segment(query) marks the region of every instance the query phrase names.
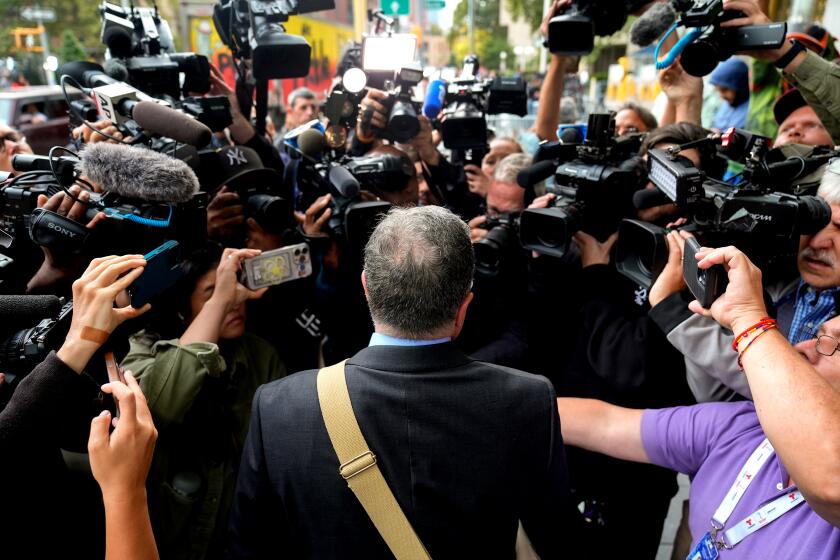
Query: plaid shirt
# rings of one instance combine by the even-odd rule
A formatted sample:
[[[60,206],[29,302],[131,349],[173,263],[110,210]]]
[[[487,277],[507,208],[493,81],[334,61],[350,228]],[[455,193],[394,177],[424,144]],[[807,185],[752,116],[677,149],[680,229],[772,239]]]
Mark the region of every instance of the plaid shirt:
[[[840,288],[818,291],[801,281],[796,291],[795,311],[788,335],[788,340],[793,344],[813,338],[820,325],[835,314],[835,296]]]

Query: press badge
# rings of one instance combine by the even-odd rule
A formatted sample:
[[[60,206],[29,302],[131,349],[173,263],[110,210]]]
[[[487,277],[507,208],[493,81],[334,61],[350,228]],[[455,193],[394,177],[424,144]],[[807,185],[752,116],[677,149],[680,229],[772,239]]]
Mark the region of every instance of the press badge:
[[[701,539],[696,546],[687,557],[686,560],[716,560],[719,556],[719,551],[712,539],[711,535],[708,531]]]

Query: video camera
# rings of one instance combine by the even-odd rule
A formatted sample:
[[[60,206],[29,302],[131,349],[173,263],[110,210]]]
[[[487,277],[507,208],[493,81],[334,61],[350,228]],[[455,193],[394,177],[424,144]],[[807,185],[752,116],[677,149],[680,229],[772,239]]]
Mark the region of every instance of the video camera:
[[[0,368],[5,373],[8,383],[15,383],[15,378],[24,376],[45,359],[50,352],[58,348],[63,342],[69,329],[72,316],[73,301],[66,302],[54,296],[0,296],[3,300],[2,305],[4,311],[0,316],[5,326],[2,332],[5,335],[0,343]],[[20,328],[28,319],[30,327]]]
[[[622,28],[629,14],[647,4],[649,0],[576,0],[567,11],[552,18],[548,25],[548,35],[545,46],[553,53],[567,55],[581,55],[590,53],[594,46],[594,36],[610,36]]]
[[[462,73],[457,79],[448,84],[441,80],[435,80],[429,86],[423,109],[423,113],[438,126],[441,132],[444,146],[454,152],[456,161],[469,159],[480,164],[481,157],[465,157],[466,152],[478,152],[482,156],[487,153],[488,135],[486,115],[507,113],[522,116],[527,115],[527,95],[525,83],[520,77],[501,77],[478,79],[479,59],[474,55],[470,55],[465,58]]]
[[[553,175],[555,184],[546,189],[557,196],[552,207],[541,209],[526,209],[522,214],[520,224],[520,238],[523,246],[541,253],[559,257],[564,255],[574,234],[581,229],[602,241],[618,229],[620,221],[634,211],[632,200],[633,194],[645,184],[646,174],[638,152],[644,135],[632,133],[616,139],[614,113],[590,114],[585,141],[581,144],[557,144],[543,149],[555,152],[555,157],[539,161],[516,178],[521,187],[528,188]]]
[[[802,174],[809,174],[815,164],[827,162],[831,155],[821,154],[813,161],[798,157],[772,163],[770,138],[731,128],[726,133],[679,147],[649,150],[649,178],[689,219],[688,225],[682,228],[695,234],[704,245],[712,247],[735,245],[768,273],[783,272],[793,263],[798,252],[800,235],[812,235],[827,225],[831,218],[830,206],[818,196],[790,194],[798,190],[791,187]],[[659,226],[633,220],[625,220],[620,229],[617,251],[617,270],[642,285],[651,285],[666,264],[668,251],[664,237],[667,232]],[[708,178],[704,172],[695,168],[687,158],[679,155],[680,151],[701,142],[720,142],[723,153],[745,165],[744,182],[734,185]]]
[[[287,34],[282,24],[292,15],[334,9],[334,0],[221,0],[214,8],[213,20],[217,31],[223,42],[230,48],[234,58],[250,60],[254,78],[261,80],[306,77],[310,66],[311,47],[303,37]]]
[[[87,211],[81,223],[37,207],[37,199],[40,194],[48,196],[64,191],[77,182],[87,189],[91,186],[80,178],[80,160],[70,156],[54,157],[18,154],[11,160],[14,170],[23,172],[5,185],[0,192],[0,223],[3,229],[15,239],[28,235],[36,244],[50,248],[59,256],[63,254],[76,254],[84,250],[96,254],[122,254],[128,251],[143,251],[160,244],[163,239],[176,239],[189,248],[197,245],[206,237],[206,193],[197,192],[197,179],[194,185],[188,183],[177,184],[180,174],[164,177],[152,167],[147,172],[159,176],[170,185],[170,190],[162,190],[161,194],[181,199],[178,203],[144,199],[146,192],[141,187],[113,178],[102,187],[116,186],[116,190],[106,190],[100,193],[91,192]],[[124,157],[142,157],[145,148],[94,144],[87,151],[93,150],[88,161],[89,169],[94,163],[93,154],[107,157],[110,150],[125,151]],[[107,218],[91,231],[82,224],[93,219],[100,212],[104,212]],[[112,169],[97,162],[102,174],[113,175]],[[154,154],[158,158],[176,161],[168,156]],[[112,165],[121,165],[116,160]]]

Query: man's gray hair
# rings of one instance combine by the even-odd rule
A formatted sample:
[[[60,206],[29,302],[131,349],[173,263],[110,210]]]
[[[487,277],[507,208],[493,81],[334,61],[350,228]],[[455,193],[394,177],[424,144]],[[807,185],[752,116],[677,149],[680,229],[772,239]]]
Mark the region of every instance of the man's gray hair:
[[[474,271],[474,255],[467,224],[453,213],[437,205],[408,208],[393,208],[378,224],[365,247],[364,264],[369,309],[374,323],[393,330],[397,336],[414,339],[427,338],[454,321],[460,306],[470,290]]]
[[[307,99],[316,99],[316,95],[313,91],[306,87],[301,87],[294,90],[288,95],[287,104],[287,108],[293,108],[298,98]]]
[[[833,159],[826,168],[822,177],[818,191],[818,195],[820,196],[830,204],[840,205],[840,159]]]
[[[522,153],[514,153],[506,156],[499,162],[495,168],[493,178],[497,181],[510,184],[517,184],[516,178],[519,172],[531,166],[532,162],[532,156]]]

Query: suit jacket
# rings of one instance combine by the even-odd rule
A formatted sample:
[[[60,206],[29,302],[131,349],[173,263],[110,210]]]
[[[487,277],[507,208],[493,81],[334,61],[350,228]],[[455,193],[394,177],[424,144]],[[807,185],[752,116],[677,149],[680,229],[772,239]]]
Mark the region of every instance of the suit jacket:
[[[451,343],[420,347],[374,346],[362,350],[347,362],[346,375],[353,408],[361,428],[395,497],[433,558],[513,558],[519,519],[543,560],[559,556],[563,526],[563,508],[567,494],[565,459],[553,386],[545,378],[469,359]],[[231,516],[229,558],[392,558],[387,546],[338,471],[339,463],[325,428],[317,397],[315,369],[263,385],[256,393]]]

